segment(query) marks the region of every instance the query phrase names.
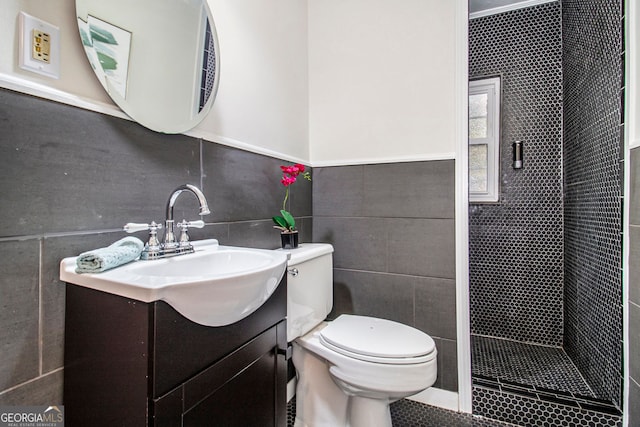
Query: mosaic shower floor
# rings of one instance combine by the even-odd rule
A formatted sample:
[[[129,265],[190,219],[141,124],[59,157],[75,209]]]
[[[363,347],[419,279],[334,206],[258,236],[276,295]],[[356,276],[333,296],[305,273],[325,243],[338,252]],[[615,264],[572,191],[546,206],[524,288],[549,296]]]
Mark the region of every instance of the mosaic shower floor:
[[[551,347],[529,344],[508,340],[472,335],[472,374],[474,378],[498,380],[502,383],[535,387],[537,389],[568,393],[581,396],[594,398],[595,396],[573,363],[562,348]]]
[[[596,398],[576,367],[562,348],[549,347],[481,336],[472,335],[473,413],[493,419],[505,421],[524,426],[568,425],[595,426],[620,426],[622,422],[619,409],[609,402]]]

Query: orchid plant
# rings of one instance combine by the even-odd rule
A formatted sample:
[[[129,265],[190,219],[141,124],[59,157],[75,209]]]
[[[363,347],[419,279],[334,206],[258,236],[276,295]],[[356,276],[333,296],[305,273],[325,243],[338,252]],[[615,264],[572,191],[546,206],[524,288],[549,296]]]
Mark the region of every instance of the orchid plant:
[[[311,182],[311,177],[309,172],[305,170],[305,166],[301,164],[296,164],[291,166],[280,166],[283,174],[282,178],[280,180],[281,184],[286,188],[285,195],[282,206],[282,209],[280,210],[281,216],[276,216],[272,217],[273,221],[276,225],[273,226],[285,233],[291,233],[295,232],[295,220],[292,214],[286,210],[286,204],[289,198],[290,188],[300,176],[301,177]]]

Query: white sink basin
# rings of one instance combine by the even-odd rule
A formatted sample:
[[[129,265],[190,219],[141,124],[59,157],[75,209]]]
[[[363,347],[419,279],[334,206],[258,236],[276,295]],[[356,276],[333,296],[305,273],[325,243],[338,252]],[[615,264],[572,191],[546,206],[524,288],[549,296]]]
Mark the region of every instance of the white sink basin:
[[[79,274],[75,272],[76,257],[66,258],[61,261],[60,277],[62,281],[134,299],[142,302],[165,301],[187,318],[197,323],[208,326],[222,326],[234,323],[248,316],[256,310],[270,297],[282,278],[286,268],[287,256],[286,252],[247,248],[219,246],[215,240],[193,241],[196,253],[151,261],[136,261],[105,272],[93,274]]]

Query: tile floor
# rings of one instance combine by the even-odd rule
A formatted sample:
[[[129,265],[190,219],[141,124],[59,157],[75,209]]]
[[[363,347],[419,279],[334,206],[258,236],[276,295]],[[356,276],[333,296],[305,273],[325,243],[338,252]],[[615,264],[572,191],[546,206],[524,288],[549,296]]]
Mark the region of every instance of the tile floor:
[[[585,381],[578,370],[562,348],[542,346],[501,339],[472,335],[473,413],[484,417],[530,427],[557,425],[564,426],[616,427],[621,425],[620,411],[614,404],[597,398]]]
[[[473,377],[489,378],[503,382],[569,393],[586,397],[596,398],[576,367],[562,348],[529,344],[501,339],[472,335],[472,373]]]
[[[510,427],[515,425],[487,419],[469,414],[463,414],[434,407],[406,399],[403,399],[396,402],[391,405],[391,414],[393,427]],[[294,427],[296,408],[295,397],[289,403],[287,409],[287,427]]]

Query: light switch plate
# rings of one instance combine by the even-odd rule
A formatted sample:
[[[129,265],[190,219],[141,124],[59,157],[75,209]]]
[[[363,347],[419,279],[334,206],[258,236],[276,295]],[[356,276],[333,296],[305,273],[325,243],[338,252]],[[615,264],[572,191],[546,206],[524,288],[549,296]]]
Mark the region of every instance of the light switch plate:
[[[20,68],[53,78],[58,79],[60,75],[60,32],[58,27],[27,14],[24,12],[20,12],[19,17],[20,28],[19,47],[19,64]]]

